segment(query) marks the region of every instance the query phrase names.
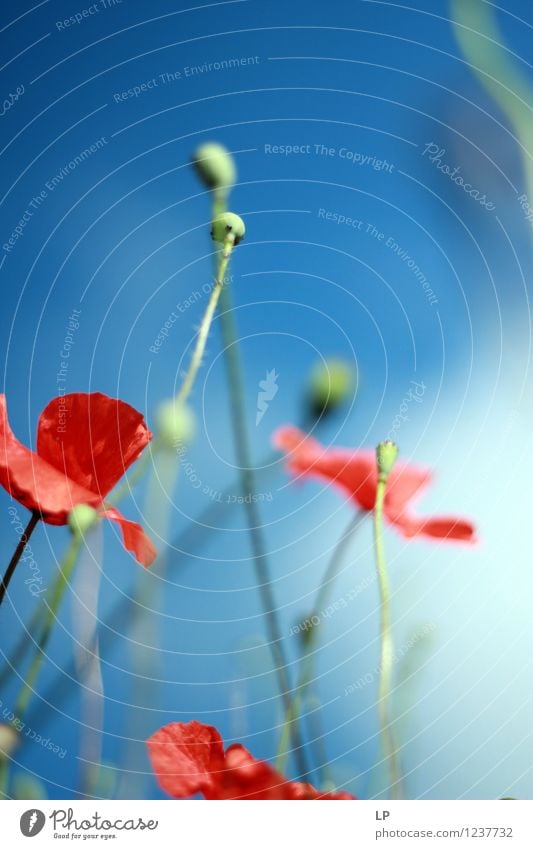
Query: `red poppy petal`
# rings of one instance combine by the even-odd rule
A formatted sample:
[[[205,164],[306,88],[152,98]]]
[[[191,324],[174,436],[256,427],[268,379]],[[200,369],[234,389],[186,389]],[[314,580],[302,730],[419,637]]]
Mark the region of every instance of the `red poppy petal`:
[[[0,395],[0,483],[11,495],[16,500],[29,510],[41,513],[43,520],[51,524],[65,524],[69,513],[76,504],[85,503],[95,507],[100,503],[100,498],[96,495],[72,481],[18,441],[11,430],[8,420],[5,395]]]
[[[162,789],[175,798],[185,798],[201,793],[209,797],[215,792],[217,772],[223,767],[224,759],[223,741],[216,728],[194,721],[187,723],[171,723],[160,729],[148,739],[147,744],[152,766]]]
[[[394,467],[388,479],[385,500],[385,510],[391,514],[404,512],[407,505],[426,486],[432,481],[432,474],[429,469],[409,464],[398,462]]]
[[[115,508],[105,506],[100,513],[101,517],[116,522],[119,526],[122,534],[124,547],[135,556],[136,560],[145,567],[149,567],[157,556],[157,550],[140,524],[128,520]]]
[[[405,514],[390,520],[400,531],[405,537],[424,536],[451,541],[458,541],[474,543],[476,541],[475,526],[467,520],[453,517],[419,518]]]
[[[288,454],[287,463],[290,470],[294,475],[312,476],[329,481],[342,488],[359,507],[365,510],[370,510],[374,507],[377,477],[375,455],[368,451],[351,451],[347,449],[328,449],[316,440],[309,438],[297,428],[289,425],[278,429],[273,436],[274,445]]]
[[[75,393],[56,398],[46,407],[40,417],[38,426],[37,451],[39,455],[57,469],[85,488],[100,495],[101,499],[111,490],[129,467],[139,456],[152,437],[141,414],[128,404],[99,393]]]
[[[247,749],[240,744],[234,744],[227,748],[225,756],[225,769],[218,779],[218,798],[247,800],[270,799],[287,799],[286,790],[288,782],[267,762],[255,759]]]

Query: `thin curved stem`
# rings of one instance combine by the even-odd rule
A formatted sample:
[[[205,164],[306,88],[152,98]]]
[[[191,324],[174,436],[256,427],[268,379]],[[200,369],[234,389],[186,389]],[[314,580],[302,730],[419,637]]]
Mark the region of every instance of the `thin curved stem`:
[[[380,475],[378,479],[374,512],[374,536],[376,567],[380,601],[380,672],[378,692],[378,712],[383,749],[388,768],[390,789],[392,798],[401,798],[401,774],[392,725],[390,710],[390,699],[392,687],[393,663],[393,644],[390,603],[390,589],[384,548],[382,528],[383,522],[383,509],[386,486],[386,476]]]
[[[220,296],[221,290],[224,284],[224,278],[234,244],[233,234],[229,234],[223,249],[215,281],[198,332],[194,349],[190,363],[182,384],[175,398],[177,403],[185,403],[193,388],[196,377],[202,363],[209,333]],[[158,453],[162,446],[161,442],[156,438],[151,445],[151,450],[145,452],[136,465],[132,473],[127,480],[114,490],[106,500],[114,505],[120,502],[140,480],[144,475],[154,454]]]
[[[229,502],[215,500],[207,504],[191,525],[186,525],[173,539],[167,556],[168,568],[176,568],[185,559],[190,551],[199,552],[207,545],[218,528],[217,524],[230,509]],[[105,622],[100,622],[102,655],[111,647],[132,615],[136,616],[135,607],[138,603],[134,590],[133,595],[121,594],[115,603],[106,619],[113,627],[108,626]],[[32,643],[27,640],[27,633],[35,633],[40,619],[40,611],[37,607],[26,630],[18,642],[5,667],[0,673],[0,690],[14,670],[19,667]],[[56,673],[49,683],[47,693],[54,697],[56,707],[60,707],[69,692],[73,682],[74,667],[72,663],[66,670]],[[275,471],[270,465],[279,457],[276,451],[265,454],[258,466],[263,467],[260,473],[263,480]],[[239,477],[231,479],[228,489],[233,489],[239,485]],[[151,568],[150,573],[158,574],[158,566],[157,561]],[[41,717],[41,723],[46,723],[46,717]],[[303,420],[300,426],[304,428],[305,424]]]
[[[14,713],[16,718],[20,719],[24,714],[34,689],[34,686],[44,658],[44,654],[56,619],[58,610],[65,590],[68,585],[78,557],[84,538],[79,534],[74,534],[64,557],[59,567],[59,571],[50,593],[50,600],[45,602],[47,608],[42,630],[37,643],[37,648],[31,663],[30,667],[15,703]]]
[[[298,720],[306,693],[314,677],[314,671],[315,651],[320,631],[320,622],[314,626],[314,621],[320,618],[339,572],[347,550],[367,514],[359,510],[351,519],[346,529],[341,536],[334,549],[319,586],[312,611],[308,618],[311,623],[310,629],[305,635],[305,655],[301,660],[297,686],[292,701],[291,710],[286,713],[276,757],[276,766],[282,773],[286,763],[288,742],[290,738],[290,729],[292,724]]]
[[[233,315],[229,286],[225,286],[222,295],[220,317],[224,346],[225,358],[230,394],[231,413],[237,461],[240,471],[240,485],[243,496],[252,493],[256,490],[255,477],[251,463],[251,455],[246,424],[243,390],[242,370]],[[259,591],[280,693],[286,713],[291,712],[292,698],[290,682],[287,670],[288,664],[283,646],[281,630],[278,619],[271,581],[260,517],[256,502],[251,498],[244,501],[256,576]],[[304,753],[304,749],[297,722],[293,722],[290,729],[292,738],[295,758],[302,777],[308,773]]]
[[[202,362],[209,332],[224,283],[224,279],[234,245],[234,235],[229,233],[224,244],[219,263],[216,278],[198,333],[195,347],[188,370],[181,387],[176,397],[177,403],[185,403],[192,389],[197,374]]]
[[[33,512],[27,526],[22,535],[0,584],[0,605],[2,604],[12,578],[26,546],[40,518],[39,513]]]
[[[175,400],[179,403],[185,403],[193,388],[195,380],[202,363],[210,330],[224,283],[224,278],[234,244],[234,236],[230,232],[224,244],[214,284],[198,332],[194,349],[189,366]],[[125,497],[144,475],[154,454],[158,453],[162,446],[161,441],[156,438],[151,445],[151,450],[145,452],[138,462],[129,478],[112,492],[106,500],[110,503],[115,505]]]

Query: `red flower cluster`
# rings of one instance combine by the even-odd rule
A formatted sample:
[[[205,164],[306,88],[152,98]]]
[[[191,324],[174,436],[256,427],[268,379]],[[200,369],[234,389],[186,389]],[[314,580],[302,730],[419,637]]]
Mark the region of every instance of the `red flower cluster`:
[[[99,515],[117,523],[121,530],[125,547],[145,566],[149,566],[158,553],[140,525],[125,519],[117,509],[105,505],[104,499],[132,463],[136,461],[152,437],[141,414],[124,402],[99,393],[75,393],[54,399],[43,411],[38,422],[37,451],[33,452],[18,441],[11,430],[8,422],[5,396],[0,394],[0,484],[20,503],[29,510],[38,513],[45,523],[64,526],[72,509],[79,504],[86,504],[99,510]]]
[[[225,750],[222,738],[216,728],[194,721],[187,723],[171,723],[158,730],[147,742],[149,753],[154,771],[163,790],[175,798],[185,798],[200,794],[210,800],[232,799],[247,800],[347,800],[355,798],[343,791],[328,793],[320,793],[310,784],[288,781],[266,762],[257,760],[240,744],[233,744]]]
[[[375,451],[355,451],[344,448],[327,449],[316,440],[309,437],[296,427],[288,425],[277,430],[273,437],[274,445],[288,455],[288,467],[294,475],[313,476],[330,481],[344,490],[362,511],[372,511],[375,503],[377,479],[377,468]],[[436,538],[469,542],[475,541],[475,528],[470,521],[454,517],[444,517],[424,518],[414,515],[410,508],[414,500],[431,481],[431,471],[398,460],[388,478],[384,507],[385,518],[406,538],[421,535]]]

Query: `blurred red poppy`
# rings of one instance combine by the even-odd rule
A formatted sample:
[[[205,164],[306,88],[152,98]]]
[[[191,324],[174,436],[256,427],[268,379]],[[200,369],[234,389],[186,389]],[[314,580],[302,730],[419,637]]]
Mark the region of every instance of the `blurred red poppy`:
[[[288,781],[266,762],[257,760],[241,744],[234,744],[224,751],[223,741],[216,728],[194,721],[187,723],[170,723],[159,730],[146,741],[154,772],[162,789],[174,798],[185,798],[200,794],[210,800],[232,799],[247,800],[347,800],[355,798],[343,791],[320,793],[310,784]]]
[[[9,427],[5,396],[0,394],[0,484],[21,504],[29,510],[38,513],[45,523],[64,526],[72,509],[79,504],[86,504],[98,510],[101,517],[110,519],[119,525],[125,546],[143,566],[149,566],[158,553],[140,525],[125,519],[118,510],[105,504],[104,499],[129,467],[140,455],[152,437],[141,414],[124,402],[99,393],[76,393],[54,398],[38,418],[37,451],[33,452],[18,441]]]
[[[374,451],[354,451],[344,448],[327,448],[294,426],[288,425],[280,428],[274,433],[273,440],[275,446],[286,453],[288,468],[294,475],[313,476],[330,481],[344,490],[360,509],[367,511],[373,510],[376,495],[377,473],[376,456]],[[466,542],[475,542],[475,526],[467,520],[449,516],[426,518],[415,516],[411,509],[414,500],[431,481],[432,473],[427,469],[397,461],[388,479],[384,507],[385,518],[405,537],[421,536]]]

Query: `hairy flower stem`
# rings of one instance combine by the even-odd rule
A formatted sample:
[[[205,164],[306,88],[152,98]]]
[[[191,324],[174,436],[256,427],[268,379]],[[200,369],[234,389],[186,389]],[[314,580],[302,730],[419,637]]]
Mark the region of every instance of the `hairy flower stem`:
[[[393,799],[401,798],[401,777],[390,712],[390,698],[392,687],[393,659],[393,645],[390,604],[390,589],[387,571],[382,529],[383,521],[383,508],[388,475],[380,473],[378,477],[374,510],[374,536],[376,567],[380,601],[380,672],[378,692],[378,713],[383,749],[387,765],[391,795]]]
[[[297,687],[292,700],[291,709],[286,714],[276,758],[276,766],[282,773],[286,765],[288,743],[290,738],[292,724],[298,721],[307,691],[314,678],[314,665],[316,658],[316,649],[318,638],[320,634],[320,625],[311,624],[310,630],[305,632],[305,653],[301,659]],[[329,596],[335,580],[338,575],[346,552],[365,516],[363,512],[357,512],[350,522],[334,549],[319,586],[317,594],[312,611],[308,618],[311,623],[320,618]]]
[[[30,667],[15,703],[14,714],[17,719],[21,719],[25,712],[34,689],[33,689],[45,655],[45,651],[56,619],[58,610],[65,590],[69,584],[83,541],[83,536],[77,533],[74,534],[63,559],[59,566],[58,573],[48,598],[45,597],[46,612],[41,632],[37,642],[37,649],[32,660]]]
[[[242,495],[255,492],[255,476],[252,468],[242,389],[242,372],[229,287],[225,286],[222,291],[220,320],[221,324],[230,395],[231,412],[237,460],[240,471],[240,483]],[[277,615],[259,512],[256,503],[252,499],[244,501],[246,512],[254,563],[259,591],[280,692],[286,713],[292,712],[292,700],[290,683],[287,671],[288,666],[282,643],[281,631]],[[297,766],[302,776],[307,774],[303,745],[300,735],[298,723],[291,724],[291,734]]]
[[[0,605],[2,604],[11,580],[27,544],[41,516],[37,512],[33,512],[27,526],[22,535],[5,573],[0,585]]]

